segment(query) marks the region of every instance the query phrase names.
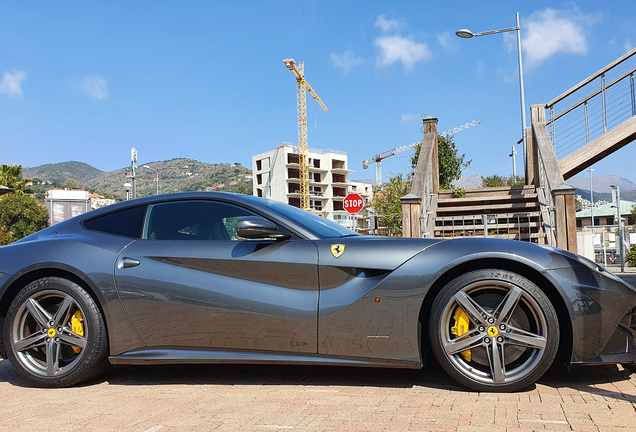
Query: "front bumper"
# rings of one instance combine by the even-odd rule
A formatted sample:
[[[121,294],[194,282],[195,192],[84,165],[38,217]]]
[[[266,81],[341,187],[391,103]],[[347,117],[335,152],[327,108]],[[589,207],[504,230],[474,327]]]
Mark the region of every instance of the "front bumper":
[[[553,280],[558,287],[570,315],[572,335],[572,349],[570,365],[584,365],[610,364],[636,362],[636,290],[611,273],[598,267],[576,265],[569,268],[553,269],[546,271],[545,275]]]
[[[593,365],[610,364],[629,363],[636,362],[636,306],[626,314],[621,321],[610,338],[602,352],[598,357],[590,359],[571,363],[574,365]]]

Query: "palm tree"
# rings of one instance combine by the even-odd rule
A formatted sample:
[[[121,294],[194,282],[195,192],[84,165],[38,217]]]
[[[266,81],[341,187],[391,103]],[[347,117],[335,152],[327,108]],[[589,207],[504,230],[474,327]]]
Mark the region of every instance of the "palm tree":
[[[22,178],[21,165],[0,165],[0,185],[3,186],[14,189],[17,191],[21,191],[32,180],[27,178],[25,179]]]

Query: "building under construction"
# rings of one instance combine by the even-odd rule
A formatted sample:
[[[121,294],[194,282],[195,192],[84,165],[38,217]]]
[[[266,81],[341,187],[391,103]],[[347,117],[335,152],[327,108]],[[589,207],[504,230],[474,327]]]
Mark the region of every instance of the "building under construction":
[[[366,202],[371,198],[372,190],[372,184],[350,183],[348,175],[354,171],[349,169],[347,153],[342,151],[330,149],[322,150],[308,148],[309,211],[327,219],[352,227],[363,228],[366,224],[366,218],[363,212],[357,217],[363,220],[357,221],[353,220],[344,208],[343,201],[347,194],[353,191],[359,193]],[[301,175],[299,153],[299,148],[296,144],[286,143],[273,150],[252,157],[253,181],[253,195],[267,198],[301,208]]]

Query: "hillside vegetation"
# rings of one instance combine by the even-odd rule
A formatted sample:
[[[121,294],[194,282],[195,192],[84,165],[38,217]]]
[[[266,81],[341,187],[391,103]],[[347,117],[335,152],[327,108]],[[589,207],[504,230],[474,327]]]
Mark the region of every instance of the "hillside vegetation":
[[[60,184],[64,184],[69,179],[73,179],[80,183],[86,184],[92,179],[104,172],[90,165],[82,162],[72,161],[67,162],[54,164],[47,164],[32,168],[22,167],[22,174],[24,178],[37,179],[54,182]]]
[[[173,160],[152,162],[146,164],[159,172],[159,193],[167,193],[189,191],[198,191],[239,180],[246,180],[244,175],[251,174],[251,170],[241,166],[234,166],[230,164],[210,164],[190,159],[178,158]],[[47,189],[53,186],[64,187],[69,179],[77,182],[80,188],[106,196],[111,196],[121,200],[125,199],[124,183],[131,181],[126,177],[129,173],[130,167],[120,169],[108,172],[101,171],[87,164],[79,162],[67,162],[56,164],[48,164],[33,168],[23,168],[23,176],[54,184],[35,185],[35,189]],[[138,197],[152,195],[156,193],[155,171],[138,165],[136,172]],[[243,183],[225,187],[219,187],[220,191],[235,192],[241,187],[251,189],[251,179]]]

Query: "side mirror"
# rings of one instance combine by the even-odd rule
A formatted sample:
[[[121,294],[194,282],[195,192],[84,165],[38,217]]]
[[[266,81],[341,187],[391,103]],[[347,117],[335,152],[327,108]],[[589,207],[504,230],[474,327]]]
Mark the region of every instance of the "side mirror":
[[[247,216],[237,222],[236,228],[236,232],[238,236],[249,239],[266,239],[287,240],[293,236],[290,234],[280,233],[277,226],[262,217],[254,216]]]

